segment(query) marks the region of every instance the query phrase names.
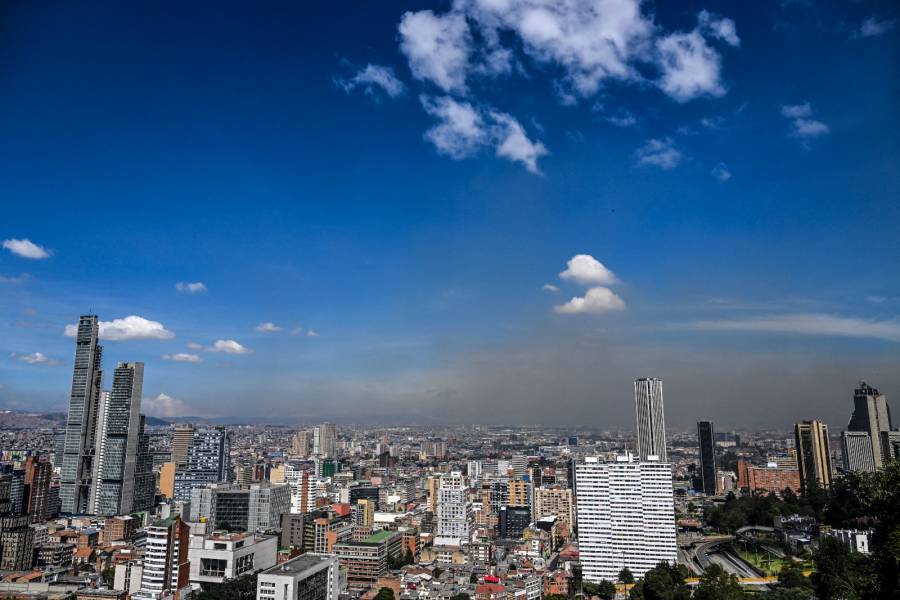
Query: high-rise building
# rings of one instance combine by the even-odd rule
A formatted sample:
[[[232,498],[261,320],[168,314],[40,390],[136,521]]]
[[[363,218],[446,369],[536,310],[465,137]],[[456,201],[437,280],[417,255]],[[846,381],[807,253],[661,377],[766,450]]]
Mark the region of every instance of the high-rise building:
[[[212,529],[237,532],[242,531],[255,532],[278,528],[282,514],[290,513],[291,503],[290,487],[286,484],[273,485],[266,482],[243,486],[232,484],[213,484],[192,489],[190,515],[191,521],[208,520]]]
[[[158,600],[171,594],[177,600],[187,596],[190,591],[189,526],[176,516],[148,526],[140,591],[134,596],[140,600]]]
[[[860,431],[867,432],[871,439],[874,463],[876,469],[882,469],[886,449],[882,447],[882,432],[889,432],[892,428],[890,412],[886,397],[873,387],[868,385],[865,381],[861,381],[858,388],[854,390],[854,410],[847,427],[847,431]]]
[[[712,421],[699,421],[697,425],[701,476],[702,480],[702,490],[704,494],[711,496],[716,494],[716,475],[715,444],[714,427]]]
[[[49,460],[35,456],[30,456],[26,459],[25,468],[24,491],[24,510],[29,516],[32,523],[43,523],[49,518],[49,492],[53,476],[53,465]]]
[[[224,427],[218,427],[199,428],[194,431],[191,443],[183,466],[176,469],[174,488],[174,494],[175,500],[186,501],[191,499],[191,490],[195,487],[200,487],[208,484],[227,482],[230,477],[230,448],[228,432]]]
[[[579,548],[584,580],[594,582],[604,580],[615,581],[622,568],[627,567],[637,577],[641,577],[662,560],[674,565],[677,557],[676,532],[671,467],[668,463],[653,461],[637,461],[630,453],[616,458],[615,462],[602,462],[598,457],[589,457],[576,466],[577,512],[579,535]]]
[[[325,458],[334,458],[336,450],[336,426],[332,423],[324,423],[315,428],[314,432],[313,447],[313,454],[318,457]]]
[[[107,393],[102,393],[98,414],[94,456],[95,470],[87,513],[107,516],[124,514],[150,506],[134,507],[136,474],[140,438],[143,434],[140,410],[144,369],[144,363],[119,363],[115,369],[112,390]]]
[[[7,571],[18,571],[29,570],[33,564],[34,553],[33,549],[35,529],[30,526],[30,519],[28,515],[14,514],[13,504],[10,498],[12,475],[2,475],[0,479],[0,570]]]
[[[461,472],[455,471],[441,477],[438,492],[436,545],[459,546],[468,542],[472,520],[472,514],[471,505],[468,501],[467,497],[465,480]]]
[[[795,424],[795,442],[802,489],[807,489],[811,484],[815,479],[822,488],[830,487],[832,475],[832,467],[827,424],[819,420],[807,420]]]
[[[292,437],[292,453],[299,458],[306,458],[309,456],[310,446],[310,434],[308,430],[300,430]]]
[[[176,467],[176,463],[172,462],[167,462],[160,465],[159,476],[159,490],[161,495],[168,499],[172,499],[174,496],[174,486]]]
[[[437,513],[437,509],[440,483],[440,476],[434,475],[436,476],[428,476],[426,483],[426,493],[428,508],[429,511],[435,514]]]
[[[565,523],[571,530],[575,524],[574,515],[575,502],[571,489],[556,486],[552,487],[540,487],[534,489],[533,520],[536,521],[542,518],[553,516]]]
[[[652,457],[661,462],[666,462],[667,459],[662,380],[655,378],[641,378],[634,381],[634,393],[637,423],[637,447],[640,460],[645,461]]]
[[[842,453],[845,472],[874,472],[876,469],[873,448],[873,442],[868,432],[861,431],[845,431],[841,433]]]
[[[171,442],[171,462],[178,466],[185,464],[190,446],[191,446],[195,429],[190,425],[179,426],[174,429]]]
[[[886,432],[881,432],[881,442],[885,460],[900,459],[900,430],[893,430]]]
[[[99,321],[96,315],[81,316],[76,331],[76,349],[60,478],[60,499],[62,513],[85,513],[89,508],[94,470],[93,460],[96,443],[97,424],[102,378],[101,364],[102,348],[98,343],[99,331]]]

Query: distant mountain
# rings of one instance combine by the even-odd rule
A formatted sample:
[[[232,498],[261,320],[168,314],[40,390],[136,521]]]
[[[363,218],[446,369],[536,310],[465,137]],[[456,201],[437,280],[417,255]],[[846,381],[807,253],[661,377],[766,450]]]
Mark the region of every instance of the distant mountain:
[[[7,410],[0,410],[0,429],[53,429],[66,427],[67,414],[62,412],[52,412],[44,413]],[[155,417],[147,416],[144,423],[148,426],[153,427],[167,426],[171,424],[169,421]]]

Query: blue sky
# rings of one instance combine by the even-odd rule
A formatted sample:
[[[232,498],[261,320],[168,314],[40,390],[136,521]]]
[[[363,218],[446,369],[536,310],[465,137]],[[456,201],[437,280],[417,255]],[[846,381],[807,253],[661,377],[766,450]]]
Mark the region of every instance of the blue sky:
[[[64,328],[91,310],[107,323],[105,369],[122,360],[146,361],[144,409],[153,415],[263,415],[290,423],[304,420],[535,423],[628,427],[632,421],[630,380],[642,376],[664,377],[669,423],[685,427],[701,416],[729,426],[789,426],[795,419],[819,417],[844,426],[855,380],[865,378],[893,398],[900,392],[900,220],[899,13],[893,3],[654,3],[531,0],[519,3],[264,3],[202,3],[175,7],[157,3],[6,3],[0,11],[0,280],[0,407],[65,409],[74,347]]]

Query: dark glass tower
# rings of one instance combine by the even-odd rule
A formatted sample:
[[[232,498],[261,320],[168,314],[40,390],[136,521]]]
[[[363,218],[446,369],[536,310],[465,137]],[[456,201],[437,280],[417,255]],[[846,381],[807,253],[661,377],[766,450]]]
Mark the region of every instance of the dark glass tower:
[[[716,475],[715,442],[714,427],[712,421],[699,421],[697,425],[700,462],[700,468],[702,480],[702,489],[703,493],[709,496],[715,495],[716,491]]]

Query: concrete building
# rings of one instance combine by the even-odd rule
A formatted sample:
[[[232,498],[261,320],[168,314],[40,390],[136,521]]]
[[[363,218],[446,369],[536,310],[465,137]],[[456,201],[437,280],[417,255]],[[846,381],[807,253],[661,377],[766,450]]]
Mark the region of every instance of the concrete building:
[[[452,546],[460,546],[469,541],[470,531],[472,520],[472,508],[467,497],[467,487],[462,472],[455,471],[441,477],[438,495],[436,540],[435,545]]]
[[[662,380],[655,378],[642,378],[634,381],[634,394],[636,411],[637,431],[637,447],[640,460],[645,461],[652,457],[661,462],[666,462],[667,457]]]
[[[158,487],[161,495],[168,499],[174,499],[174,489],[176,468],[177,466],[175,462],[167,462],[160,465],[159,476],[159,483]]]
[[[186,464],[188,452],[193,442],[195,427],[188,425],[186,426],[179,426],[174,429],[171,442],[171,462],[178,466]]]
[[[176,469],[174,488],[174,499],[180,501],[186,501],[191,500],[191,492],[194,488],[211,484],[228,482],[231,472],[229,455],[230,451],[230,443],[228,432],[225,427],[210,427],[193,430],[191,443],[187,451],[184,465]]]
[[[147,527],[147,534],[140,589],[135,597],[141,600],[159,600],[165,597],[174,596],[177,600],[186,596],[190,591],[189,578],[190,574],[189,557],[189,526],[178,516],[157,522]]]
[[[774,493],[780,496],[786,488],[797,494],[801,493],[801,483],[799,470],[795,468],[783,468],[772,462],[764,466],[755,466],[742,459],[738,463],[738,487],[747,489],[752,493]]]
[[[886,449],[882,447],[882,432],[889,432],[892,428],[890,412],[886,397],[873,387],[868,385],[865,381],[861,381],[858,388],[854,390],[854,410],[847,427],[847,431],[860,431],[868,433],[872,442],[874,464],[876,469],[881,469],[883,465]]]
[[[323,458],[334,458],[336,454],[336,426],[332,423],[323,423],[314,429],[313,440],[313,454],[318,457]]]
[[[843,465],[846,472],[873,472],[876,470],[873,441],[868,432],[860,431],[842,431],[841,438]]]
[[[44,457],[28,456],[25,465],[24,488],[23,493],[24,497],[23,508],[24,512],[28,514],[32,523],[44,523],[49,517],[49,492],[53,476],[53,464]]]
[[[579,534],[579,550],[585,580],[595,582],[605,579],[615,581],[622,567],[628,567],[636,577],[640,577],[662,560],[675,565],[677,553],[671,466],[667,463],[654,461],[638,461],[630,454],[616,457],[615,462],[602,462],[598,457],[587,457],[584,463],[576,464],[577,515]]]
[[[380,577],[388,573],[390,566],[389,559],[394,558],[399,558],[402,553],[401,534],[396,531],[383,530],[359,541],[353,541],[335,544],[332,551],[338,558],[342,569],[346,570],[348,582],[356,583],[373,583]]]
[[[190,582],[193,586],[204,588],[208,585],[222,583],[226,580],[270,568],[276,564],[277,550],[277,537],[258,535],[244,532],[240,533],[216,532],[210,535],[193,535],[190,539],[189,555],[190,567]]]
[[[565,523],[571,531],[575,525],[575,504],[573,494],[571,489],[555,486],[553,487],[542,487],[534,489],[533,517],[534,521],[547,517],[553,516]]]
[[[338,600],[343,587],[341,577],[338,558],[334,557],[307,553],[262,572],[258,575],[256,600]]]
[[[255,532],[276,529],[281,521],[281,515],[290,512],[291,504],[290,488],[287,484],[273,485],[265,482],[244,486],[233,484],[213,484],[193,489],[191,497],[190,518],[192,522],[206,518],[214,530]]]
[[[130,560],[116,563],[114,568],[113,589],[126,592],[129,596],[136,597],[140,592],[143,573],[143,560]]]
[[[830,529],[822,534],[839,540],[852,552],[858,552],[864,554],[869,554],[869,547],[872,534],[872,530]]]
[[[808,420],[795,423],[795,440],[801,484],[804,490],[815,479],[821,487],[826,488],[830,486],[833,473],[827,424],[819,420]]]

